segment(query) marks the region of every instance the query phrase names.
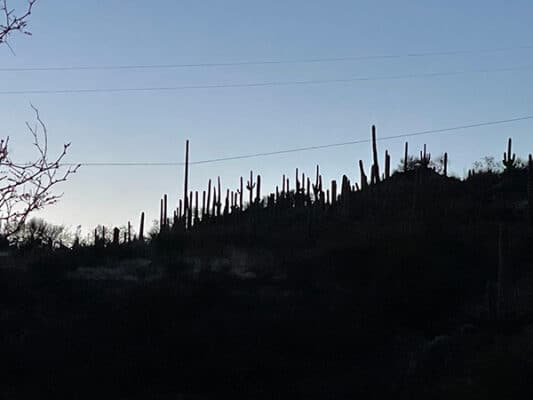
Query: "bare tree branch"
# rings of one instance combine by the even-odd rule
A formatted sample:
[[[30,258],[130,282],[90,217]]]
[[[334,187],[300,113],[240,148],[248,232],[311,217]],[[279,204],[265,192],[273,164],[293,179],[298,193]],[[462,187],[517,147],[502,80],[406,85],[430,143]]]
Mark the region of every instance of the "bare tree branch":
[[[27,29],[28,19],[32,12],[34,6],[37,0],[28,0],[26,8],[23,14],[16,15],[14,9],[9,8],[6,0],[0,0],[0,18],[2,21],[0,24],[0,44],[4,43],[8,44],[7,40],[10,34],[17,31],[30,36],[32,34]]]
[[[33,144],[37,150],[37,157],[34,161],[23,163],[13,161],[10,157],[8,145],[9,137],[0,141],[0,233],[6,236],[11,236],[21,229],[30,213],[57,202],[62,195],[52,193],[52,188],[59,183],[66,181],[69,176],[77,171],[80,165],[66,168],[61,164],[67,153],[70,143],[64,145],[62,152],[54,158],[50,159],[48,152],[48,136],[46,127],[40,117],[38,110],[32,105],[37,121],[34,126],[25,123],[33,139]]]

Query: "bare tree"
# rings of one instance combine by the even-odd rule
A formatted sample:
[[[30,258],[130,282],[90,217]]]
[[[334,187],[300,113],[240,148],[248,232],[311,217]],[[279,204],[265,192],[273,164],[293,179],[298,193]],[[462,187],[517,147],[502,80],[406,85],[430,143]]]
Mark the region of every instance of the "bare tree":
[[[52,189],[56,184],[64,181],[80,167],[77,165],[66,168],[61,164],[71,143],[65,144],[61,153],[55,157],[49,158],[47,128],[41,119],[37,109],[31,105],[37,119],[34,125],[26,124],[33,139],[33,144],[37,151],[36,160],[28,162],[16,162],[11,157],[9,147],[9,137],[0,140],[0,236],[9,237],[22,229],[29,214],[46,206],[57,202],[61,195],[52,193]],[[18,32],[28,35],[32,35],[27,29],[28,19],[37,0],[27,0],[27,4],[23,13],[16,13],[14,9],[8,7],[7,0],[0,0],[0,29],[0,45],[5,44],[9,46],[7,40],[12,32]]]
[[[33,248],[46,247],[53,248],[68,245],[72,242],[72,235],[64,226],[51,224],[39,218],[30,218],[21,228],[15,239],[16,239],[15,243],[21,248]]]
[[[38,110],[32,105],[37,122],[33,125],[26,123],[28,129],[33,139],[33,144],[38,152],[35,161],[25,162],[16,162],[11,158],[8,146],[10,137],[0,140],[0,233],[8,237],[19,231],[24,224],[29,214],[46,206],[57,202],[61,195],[52,193],[52,189],[56,184],[66,181],[69,176],[77,171],[80,165],[64,166],[62,162],[71,143],[63,145],[63,149],[57,156],[50,158],[48,150],[48,139],[46,126],[40,118]]]
[[[27,35],[32,35],[27,29],[28,19],[32,12],[34,6],[37,0],[28,0],[25,10],[22,14],[15,14],[15,10],[8,7],[7,0],[0,0],[0,13],[2,16],[2,21],[0,24],[0,44],[7,43],[7,40],[11,33],[16,32],[20,32]]]

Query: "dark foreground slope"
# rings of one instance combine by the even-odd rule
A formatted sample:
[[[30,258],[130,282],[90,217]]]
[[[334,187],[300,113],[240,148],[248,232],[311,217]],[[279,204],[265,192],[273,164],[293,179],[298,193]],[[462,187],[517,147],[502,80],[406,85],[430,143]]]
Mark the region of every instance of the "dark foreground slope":
[[[133,244],[116,248],[79,248],[75,250],[24,252],[2,260],[0,288],[0,365],[5,372],[0,381],[0,397],[8,399],[43,398],[202,399],[230,396],[234,398],[367,398],[516,398],[518,393],[533,392],[533,276],[532,231],[529,224],[526,171],[517,170],[503,175],[481,174],[464,181],[442,177],[430,171],[395,175],[385,183],[354,194],[336,208],[249,210],[235,219],[204,225],[186,234],[167,232],[147,245]]]

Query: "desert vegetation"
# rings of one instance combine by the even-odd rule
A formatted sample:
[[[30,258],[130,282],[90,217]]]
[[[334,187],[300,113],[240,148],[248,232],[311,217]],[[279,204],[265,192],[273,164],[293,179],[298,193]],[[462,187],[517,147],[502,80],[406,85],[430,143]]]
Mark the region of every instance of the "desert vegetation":
[[[531,372],[529,347],[533,310],[533,278],[531,266],[533,162],[519,162],[509,140],[501,164],[489,158],[476,163],[465,178],[449,177],[447,153],[434,162],[427,148],[411,156],[407,143],[403,161],[396,170],[391,170],[389,152],[385,152],[383,169],[380,165],[375,128],[371,148],[374,162],[367,172],[362,164],[357,180],[345,174],[339,182],[323,182],[318,165],[313,179],[295,171],[294,177],[284,176],[273,194],[262,194],[261,177],[253,173],[238,180],[237,190],[222,189],[217,178],[203,191],[189,193],[170,214],[167,195],[162,197],[159,225],[148,234],[143,214],[136,230],[131,223],[115,228],[99,227],[86,239],[35,219],[26,223],[2,260],[2,362],[11,372],[4,393],[45,393],[91,397],[102,390],[129,398],[180,394],[186,398],[209,398],[219,393],[256,398],[269,397],[272,393],[307,398],[392,395],[401,398],[424,395],[439,398],[469,398],[486,394],[504,396],[531,388],[523,376]]]
[[[517,398],[533,392],[533,254],[533,157],[523,160],[514,153],[512,139],[507,142],[503,156],[477,160],[464,178],[450,175],[448,153],[433,157],[428,149],[405,149],[400,165],[393,169],[389,151],[380,151],[376,128],[371,130],[372,165],[357,162],[358,174],[349,171],[338,180],[324,181],[319,164],[310,177],[298,169],[281,178],[273,193],[266,192],[260,174],[248,170],[228,188],[215,175],[201,191],[189,187],[189,142],[185,146],[185,169],[182,199],[164,193],[160,200],[160,218],[152,224],[140,209],[139,220],[124,221],[123,226],[96,226],[87,234],[35,218],[34,212],[61,199],[55,187],[73,176],[80,166],[64,164],[68,143],[55,156],[49,151],[47,129],[37,109],[32,106],[36,122],[27,125],[36,155],[26,164],[13,160],[8,136],[0,139],[0,369],[0,399],[46,398],[183,399],[359,398],[432,399]],[[0,45],[7,45],[15,33],[29,34],[28,22],[37,0],[29,0],[17,11],[0,0]]]

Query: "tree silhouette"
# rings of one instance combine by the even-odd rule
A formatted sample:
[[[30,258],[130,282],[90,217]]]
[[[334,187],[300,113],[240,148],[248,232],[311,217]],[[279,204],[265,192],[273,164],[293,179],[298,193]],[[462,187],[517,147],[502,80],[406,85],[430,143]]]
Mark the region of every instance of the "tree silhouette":
[[[32,35],[27,29],[28,19],[37,0],[28,0],[26,10],[21,14],[15,14],[15,10],[8,7],[7,0],[2,0],[0,4],[0,14],[3,14],[3,21],[0,25],[0,44],[5,43],[7,44],[8,37],[14,32],[20,32],[27,35]]]
[[[33,139],[33,144],[37,150],[37,156],[34,161],[26,162],[16,162],[11,158],[9,148],[9,137],[0,140],[0,223],[1,233],[8,237],[19,231],[24,224],[29,214],[34,211],[41,209],[45,206],[56,203],[61,196],[53,193],[52,189],[56,184],[67,180],[68,176],[76,172],[80,165],[63,168],[62,162],[71,143],[65,144],[60,154],[54,158],[49,158],[47,129],[40,117],[37,109],[32,106],[37,121],[34,125],[26,124]]]
[[[31,105],[35,113],[36,122],[32,125],[26,123],[28,129],[33,138],[33,144],[37,150],[37,156],[34,161],[24,162],[17,162],[11,158],[9,146],[9,137],[0,139],[0,235],[8,237],[19,231],[23,226],[29,214],[34,211],[56,202],[61,197],[51,192],[52,187],[58,183],[66,180],[69,175],[76,172],[80,165],[63,169],[61,163],[65,156],[70,144],[65,144],[62,151],[57,157],[50,159],[48,151],[48,139],[46,126],[41,119],[37,108]],[[0,0],[0,12],[4,17],[4,21],[0,25],[0,44],[8,45],[7,40],[11,33],[18,32],[28,35],[31,33],[27,30],[27,20],[30,15],[37,0],[28,0],[27,7],[23,14],[16,14],[14,10],[9,8],[6,0]]]

